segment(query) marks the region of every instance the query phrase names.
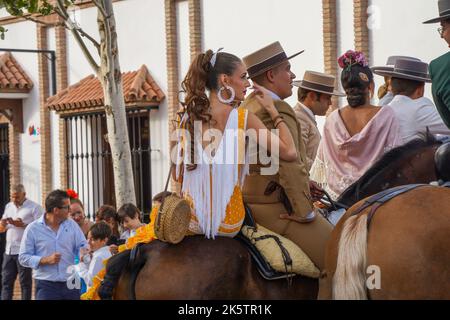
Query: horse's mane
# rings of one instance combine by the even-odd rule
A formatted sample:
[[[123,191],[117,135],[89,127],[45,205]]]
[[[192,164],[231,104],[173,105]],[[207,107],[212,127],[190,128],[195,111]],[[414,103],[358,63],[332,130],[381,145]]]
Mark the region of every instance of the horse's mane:
[[[431,134],[428,132],[426,133],[421,133],[419,137],[403,145],[393,149],[384,154],[369,170],[354,183],[351,185],[343,192],[339,198],[341,200],[346,197],[349,193],[353,194],[358,187],[359,190],[363,186],[370,182],[373,178],[382,172],[383,170],[394,162],[407,157],[411,156],[413,154],[417,153],[418,150],[429,147],[442,144],[442,142],[438,140]]]

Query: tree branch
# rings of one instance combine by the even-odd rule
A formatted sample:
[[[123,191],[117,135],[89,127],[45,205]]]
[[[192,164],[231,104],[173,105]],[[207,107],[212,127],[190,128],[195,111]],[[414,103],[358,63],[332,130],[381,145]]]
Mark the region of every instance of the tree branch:
[[[24,18],[26,20],[31,21],[38,24],[41,24],[47,27],[55,27],[64,24],[59,23],[51,24],[53,23],[48,23],[39,19],[35,18],[30,15],[24,15],[20,17]]]
[[[109,18],[108,14],[107,13],[103,7],[101,2],[98,0],[92,0],[92,1],[94,4],[98,9],[101,14],[105,20]]]
[[[59,0],[58,3],[58,7],[54,7],[55,11],[66,23],[64,26],[69,30],[72,31],[72,29],[76,29],[82,37],[84,37],[88,39],[94,46],[99,54],[100,56],[100,44],[94,38],[84,31],[81,27],[76,24],[71,20],[69,15],[62,3],[61,4]]]
[[[90,65],[97,75],[100,68],[87,47],[81,36],[79,30],[75,26],[74,22],[70,18],[64,5],[63,0],[57,0],[57,7],[55,7],[55,12],[68,24],[68,28],[72,33],[76,41],[79,45],[83,53],[87,59]],[[99,50],[99,46],[98,44],[97,50]]]

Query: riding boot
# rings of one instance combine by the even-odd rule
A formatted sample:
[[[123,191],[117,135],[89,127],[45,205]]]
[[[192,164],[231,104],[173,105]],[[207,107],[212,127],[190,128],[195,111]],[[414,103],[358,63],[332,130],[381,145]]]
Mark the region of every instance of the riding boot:
[[[115,284],[115,280],[110,277],[105,276],[105,277],[98,289],[98,294],[102,301],[103,300],[112,300]]]
[[[113,296],[114,289],[124,269],[129,262],[130,256],[130,250],[126,250],[111,257],[106,267],[106,273],[102,282],[98,289],[98,293],[99,297],[103,300],[112,300]]]

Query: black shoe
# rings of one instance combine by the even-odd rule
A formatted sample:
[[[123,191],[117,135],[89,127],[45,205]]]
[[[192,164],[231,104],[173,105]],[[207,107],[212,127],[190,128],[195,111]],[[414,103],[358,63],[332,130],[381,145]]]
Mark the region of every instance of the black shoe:
[[[98,294],[101,300],[111,300],[113,299],[114,287],[115,286],[114,283],[109,280],[104,279],[98,289]]]

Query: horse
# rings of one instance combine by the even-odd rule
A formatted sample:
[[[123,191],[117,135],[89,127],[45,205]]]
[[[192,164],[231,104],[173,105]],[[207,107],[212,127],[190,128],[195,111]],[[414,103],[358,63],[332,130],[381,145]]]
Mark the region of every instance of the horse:
[[[259,274],[247,248],[240,241],[231,238],[219,237],[214,240],[205,239],[204,236],[189,236],[176,246],[156,240],[141,246],[135,261],[127,266],[122,273],[114,291],[114,299],[121,300],[204,300],[228,300],[233,299],[256,300],[271,300],[275,299],[296,300],[317,300],[318,288],[318,280],[300,276],[296,276],[288,281],[284,279],[267,281]]]
[[[298,276],[287,280],[265,280],[259,273],[247,248],[238,240],[220,237],[210,241],[201,236],[188,236],[178,245],[171,245],[157,240],[141,246],[135,260],[127,265],[121,274],[114,293],[114,299],[263,299],[316,299],[318,294],[319,280]],[[405,183],[416,183],[433,181],[437,177],[434,168],[434,152],[442,143],[429,136],[424,140],[416,140],[391,151],[363,176],[359,182],[361,187],[354,187],[359,198],[364,194],[376,193],[384,188]],[[387,184],[377,183],[376,188],[369,188],[371,184],[375,184],[382,177],[391,179]],[[336,236],[329,242],[335,246],[338,241]],[[381,174],[376,174],[379,169],[386,171]],[[106,268],[111,267],[111,262],[115,259],[111,259]],[[396,168],[387,170],[386,165]],[[350,209],[346,216],[355,210]],[[322,273],[323,278],[328,273]]]
[[[333,231],[326,252],[325,265],[320,282],[319,299],[399,299],[403,300],[430,299],[450,299],[450,251],[448,247],[450,243],[450,188],[432,186],[428,185],[409,191],[394,198],[378,208],[370,221],[369,216],[372,206],[357,214],[358,208],[365,202],[363,201],[350,208]]]
[[[428,132],[421,137],[413,140],[404,145],[398,147],[391,150],[384,155],[359,179],[345,190],[337,199],[337,203],[348,208],[362,199],[387,189],[398,186],[416,183],[429,183],[437,180],[434,162],[435,151],[442,145],[443,141],[437,139]]]

